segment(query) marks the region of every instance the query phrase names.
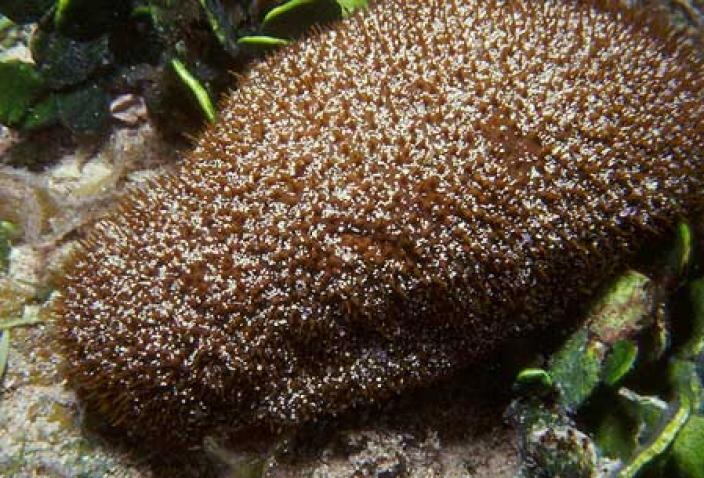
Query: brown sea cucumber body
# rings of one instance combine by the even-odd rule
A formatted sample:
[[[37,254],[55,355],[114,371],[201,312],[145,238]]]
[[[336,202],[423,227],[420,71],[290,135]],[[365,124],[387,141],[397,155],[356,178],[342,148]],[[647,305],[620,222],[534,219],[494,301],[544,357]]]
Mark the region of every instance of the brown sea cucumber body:
[[[126,429],[161,440],[192,441],[220,427],[286,426],[383,398],[408,387],[428,382],[480,359],[510,338],[564,320],[567,309],[583,300],[639,246],[665,232],[680,215],[701,204],[704,155],[704,68],[687,47],[638,16],[591,1],[479,0],[431,1],[388,0],[349,20],[280,51],[254,67],[222,105],[219,121],[205,132],[178,172],[123,200],[116,212],[96,225],[69,273],[56,306],[58,329],[70,380],[88,405]]]

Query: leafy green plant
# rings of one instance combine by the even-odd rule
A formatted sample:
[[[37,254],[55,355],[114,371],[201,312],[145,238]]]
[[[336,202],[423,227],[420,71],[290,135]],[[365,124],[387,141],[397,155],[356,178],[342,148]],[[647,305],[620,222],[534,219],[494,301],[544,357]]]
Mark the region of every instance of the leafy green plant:
[[[522,393],[510,409],[520,432],[524,465],[521,472],[523,477],[552,476],[562,473],[575,476],[630,478],[641,477],[704,478],[704,462],[700,453],[704,444],[703,373],[700,365],[704,362],[704,281],[690,265],[693,250],[692,231],[687,225],[681,224],[671,249],[657,263],[660,269],[650,277],[635,271],[626,272],[614,282],[592,306],[584,326],[572,334],[550,359],[544,369],[533,367],[519,372],[516,382]],[[672,318],[668,321],[663,318],[663,310]],[[652,354],[652,348],[663,350]]]

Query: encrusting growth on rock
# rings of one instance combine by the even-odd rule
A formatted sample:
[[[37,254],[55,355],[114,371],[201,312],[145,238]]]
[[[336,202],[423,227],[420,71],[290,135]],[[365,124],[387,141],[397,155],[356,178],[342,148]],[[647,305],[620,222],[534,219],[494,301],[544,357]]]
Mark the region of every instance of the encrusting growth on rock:
[[[636,14],[596,1],[518,0],[388,1],[280,51],[253,67],[223,104],[219,122],[205,132],[177,174],[167,176],[122,200],[117,211],[93,227],[56,301],[57,328],[70,382],[87,404],[124,429],[160,442],[194,442],[221,429],[282,428],[383,398],[408,387],[426,383],[480,359],[510,338],[560,321],[640,245],[666,232],[679,216],[701,206],[704,151],[704,65],[682,41]]]

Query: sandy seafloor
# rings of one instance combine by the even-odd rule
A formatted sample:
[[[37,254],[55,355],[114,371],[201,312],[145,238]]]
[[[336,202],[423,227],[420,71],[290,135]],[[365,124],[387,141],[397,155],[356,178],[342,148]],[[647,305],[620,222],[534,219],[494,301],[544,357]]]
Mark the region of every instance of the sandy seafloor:
[[[280,443],[275,454],[267,460],[265,477],[488,477],[497,478],[514,476],[518,468],[516,433],[503,416],[510,397],[505,385],[486,385],[493,380],[492,369],[462,371],[456,378],[427,390],[409,393],[377,408],[353,411],[342,419],[312,425]],[[42,301],[61,272],[61,262],[75,245],[79,230],[107,210],[125,188],[174,168],[183,150],[160,137],[139,98],[131,98],[129,109],[114,120],[107,139],[99,143],[77,143],[52,140],[38,146],[50,156],[39,171],[30,171],[7,151],[17,140],[16,134],[0,126],[0,213],[23,226],[24,236],[13,243],[8,274],[0,274],[0,319],[43,316]],[[0,388],[0,477],[104,477],[199,476],[243,476],[249,455],[212,448],[206,455],[195,455],[174,464],[145,448],[132,449],[114,444],[87,424],[73,392],[66,387],[60,372],[60,359],[51,343],[51,322],[12,330],[8,369]],[[698,0],[644,0],[653,15],[671,14],[675,21],[701,41],[704,36],[704,1]],[[11,54],[26,58],[27,52],[19,48]]]

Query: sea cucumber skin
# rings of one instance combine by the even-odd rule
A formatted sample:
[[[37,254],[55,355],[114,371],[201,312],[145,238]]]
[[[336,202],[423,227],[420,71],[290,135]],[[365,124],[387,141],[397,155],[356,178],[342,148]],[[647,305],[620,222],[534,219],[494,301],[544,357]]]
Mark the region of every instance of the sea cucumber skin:
[[[223,102],[219,121],[205,132],[178,172],[124,198],[115,212],[95,225],[71,268],[56,305],[57,329],[69,379],[87,405],[128,431],[159,441],[194,442],[217,429],[281,428],[385,398],[408,387],[425,384],[485,357],[509,338],[558,324],[637,248],[666,232],[679,217],[701,207],[704,152],[704,68],[690,48],[634,15],[589,1],[471,0],[445,2],[390,0],[273,55],[252,68]]]

